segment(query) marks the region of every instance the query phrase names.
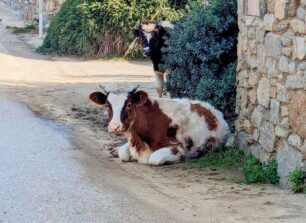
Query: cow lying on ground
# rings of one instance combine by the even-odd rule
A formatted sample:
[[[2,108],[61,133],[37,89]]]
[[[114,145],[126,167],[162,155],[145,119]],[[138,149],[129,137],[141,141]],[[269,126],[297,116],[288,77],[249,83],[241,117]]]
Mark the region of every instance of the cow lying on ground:
[[[153,68],[155,73],[156,83],[156,90],[160,98],[162,95],[162,86],[164,82],[164,75],[167,72],[159,67],[162,63],[162,57],[163,57],[161,49],[165,46],[165,42],[164,38],[168,35],[167,28],[173,28],[173,26],[169,21],[165,21],[158,23],[154,21],[148,20],[139,24],[134,30],[134,36],[138,37],[143,47],[144,54],[149,57],[150,57],[153,63]]]
[[[135,89],[130,92],[125,94],[119,94],[95,92],[90,95],[90,99],[96,103],[103,106],[108,113],[110,122],[108,128],[109,132],[116,133],[124,133],[128,142],[118,149],[119,158],[123,161],[129,161],[134,160],[144,164],[159,165],[178,162],[183,158],[193,158],[204,154],[209,150],[225,143],[229,135],[229,130],[228,125],[224,119],[222,113],[207,103],[185,99],[172,99],[150,98],[146,92]]]

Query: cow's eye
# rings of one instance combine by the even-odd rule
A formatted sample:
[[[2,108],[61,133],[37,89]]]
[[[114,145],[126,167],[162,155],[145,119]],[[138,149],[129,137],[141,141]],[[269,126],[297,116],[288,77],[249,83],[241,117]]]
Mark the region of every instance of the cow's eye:
[[[132,103],[129,103],[126,105],[126,109],[129,110],[132,108]]]

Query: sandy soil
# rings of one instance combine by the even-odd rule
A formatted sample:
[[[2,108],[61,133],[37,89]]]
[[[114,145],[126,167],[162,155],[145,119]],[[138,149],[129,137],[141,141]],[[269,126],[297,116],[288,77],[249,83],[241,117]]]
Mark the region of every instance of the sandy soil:
[[[0,26],[0,94],[25,103],[38,115],[56,121],[70,128],[72,140],[76,150],[80,151],[88,158],[87,162],[80,162],[80,166],[88,173],[89,178],[98,176],[101,169],[109,173],[109,182],[130,196],[135,197],[140,202],[153,209],[163,210],[168,216],[181,222],[217,223],[222,222],[290,222],[294,223],[305,222],[306,216],[306,195],[294,195],[289,192],[273,186],[265,185],[250,186],[237,183],[239,176],[235,173],[212,169],[192,169],[186,164],[182,164],[160,167],[153,167],[132,163],[122,163],[109,156],[108,150],[123,143],[124,139],[119,136],[110,135],[106,131],[107,120],[103,111],[88,100],[88,95],[93,91],[99,89],[98,85],[102,83],[107,85],[111,89],[127,90],[140,83],[142,88],[154,95],[153,84],[153,75],[151,64],[147,62],[106,61],[97,60],[93,61],[67,57],[42,56],[34,52],[25,42],[32,37],[28,35],[12,36],[5,28],[3,24],[10,21],[1,21]],[[9,20],[9,16],[2,16],[6,11],[0,9],[0,19]],[[99,162],[90,162],[90,160],[99,160]]]

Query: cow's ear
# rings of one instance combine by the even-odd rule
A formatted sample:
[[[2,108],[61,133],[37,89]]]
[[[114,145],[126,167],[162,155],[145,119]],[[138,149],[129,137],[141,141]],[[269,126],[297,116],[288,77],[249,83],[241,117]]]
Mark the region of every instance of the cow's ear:
[[[133,28],[132,30],[134,35],[136,36],[134,37],[139,37],[140,35],[140,29],[138,28]]]
[[[133,103],[134,103],[138,106],[140,106],[146,103],[148,99],[148,94],[146,92],[142,91],[137,91],[139,92],[134,93],[133,98]]]
[[[109,95],[106,95],[100,92],[92,92],[94,93],[90,94],[89,98],[94,102],[100,105],[105,105],[105,104],[107,101],[107,96]]]

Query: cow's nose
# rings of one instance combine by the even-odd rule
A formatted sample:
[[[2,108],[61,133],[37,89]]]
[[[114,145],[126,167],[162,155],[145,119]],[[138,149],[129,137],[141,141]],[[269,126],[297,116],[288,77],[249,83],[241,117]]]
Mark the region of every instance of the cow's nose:
[[[121,125],[119,124],[110,124],[108,127],[108,131],[111,132],[120,132],[121,130]]]

